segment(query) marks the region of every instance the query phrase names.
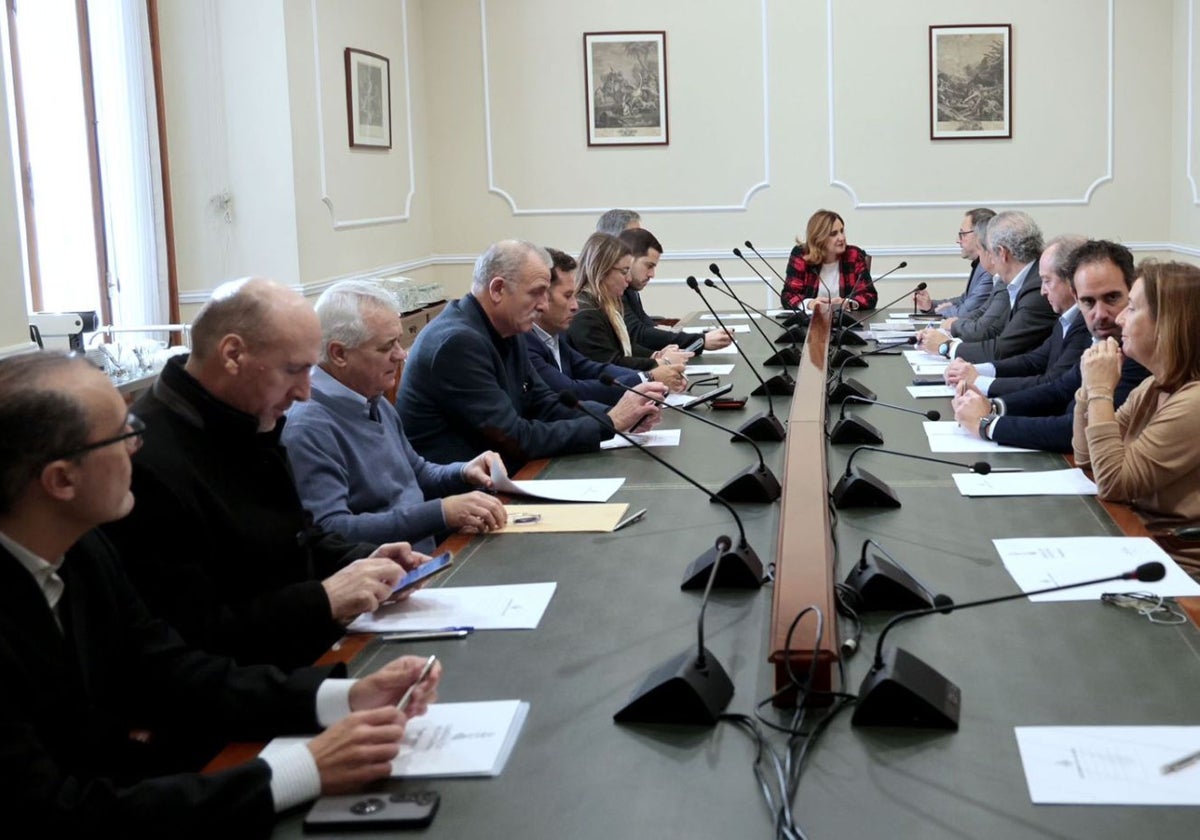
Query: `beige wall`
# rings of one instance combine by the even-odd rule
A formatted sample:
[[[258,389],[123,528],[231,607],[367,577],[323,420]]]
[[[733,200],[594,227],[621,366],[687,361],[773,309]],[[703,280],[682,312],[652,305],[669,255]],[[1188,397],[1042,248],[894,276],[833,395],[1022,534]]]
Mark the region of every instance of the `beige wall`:
[[[1069,231],[1120,239],[1139,252],[1200,260],[1200,0],[1012,0],[1001,10],[980,0],[803,0],[751,0],[564,3],[559,0],[159,0],[178,266],[186,320],[219,280],[251,273],[270,274],[314,293],[340,277],[400,273],[465,291],[474,255],[496,239],[513,235],[576,251],[602,208],[636,207],[669,250],[647,300],[655,312],[683,312],[698,303],[681,281],[716,260],[730,279],[752,279],[729,250],[750,237],[778,268],[811,210],[825,206],[844,214],[851,240],[873,252],[877,275],[904,258],[910,266],[882,283],[884,300],[926,279],[937,293],[959,290],[964,269],[952,237],[962,210],[977,204],[1028,209],[1050,235]],[[1000,21],[1013,25],[1014,108],[1012,140],[932,142],[928,139],[928,25]],[[582,32],[631,29],[630,20],[646,30],[666,30],[671,143],[666,147],[590,148],[586,147]],[[387,152],[347,148],[342,50],[350,45],[391,59],[393,148]],[[11,166],[3,166],[0,224],[11,279],[0,283],[0,346],[24,341],[16,205]],[[747,291],[761,305],[770,295],[755,279]],[[231,220],[212,199],[227,193]]]

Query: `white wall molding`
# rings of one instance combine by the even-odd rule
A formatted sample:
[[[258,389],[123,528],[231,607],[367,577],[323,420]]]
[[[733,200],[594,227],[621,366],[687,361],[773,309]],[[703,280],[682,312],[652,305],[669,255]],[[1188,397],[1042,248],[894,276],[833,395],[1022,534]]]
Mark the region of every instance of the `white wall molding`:
[[[1193,167],[1193,159],[1195,155],[1195,82],[1198,69],[1196,64],[1195,43],[1195,12],[1196,0],[1189,0],[1187,8],[1186,59],[1186,108],[1185,165],[1186,177],[1191,189],[1193,205],[1200,206],[1200,190]]]
[[[408,222],[416,185],[413,140],[413,122],[410,65],[408,0],[401,0],[403,35],[403,59],[409,180],[409,188],[402,213],[388,216],[339,219],[329,189],[326,165],[326,147],[324,135],[322,84],[322,67],[320,51],[319,23],[317,10],[318,0],[311,0],[310,4],[313,32],[314,77],[319,171],[320,177],[321,200],[328,208],[334,230],[341,230]]]
[[[493,127],[491,111],[487,13],[487,0],[479,0],[483,78],[483,93],[488,191],[505,199],[514,216],[533,215],[597,215],[608,210],[611,206],[521,208],[512,194],[497,184],[493,155]],[[760,0],[762,52],[763,152],[764,169],[762,179],[747,189],[740,204],[724,205],[687,205],[639,206],[640,213],[687,213],[746,212],[751,199],[757,192],[770,187],[770,132],[767,7],[767,0]]]
[[[903,208],[988,207],[1082,205],[1090,204],[1093,193],[1101,185],[1113,180],[1115,123],[1114,119],[1115,85],[1114,75],[1115,49],[1114,0],[1107,0],[1107,47],[1108,51],[1107,134],[1106,172],[1095,179],[1080,198],[1007,199],[982,197],[942,200],[907,199],[891,201],[862,201],[853,186],[838,177],[836,162],[836,141],[834,103],[834,0],[826,0],[827,28],[827,122],[829,150],[829,184],[845,191],[858,209]],[[1197,187],[1192,181],[1193,193]]]

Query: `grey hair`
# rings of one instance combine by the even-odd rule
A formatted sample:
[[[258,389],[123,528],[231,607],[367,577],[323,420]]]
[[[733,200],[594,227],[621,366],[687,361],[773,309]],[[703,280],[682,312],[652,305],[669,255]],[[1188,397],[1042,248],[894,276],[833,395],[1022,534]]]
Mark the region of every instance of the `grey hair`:
[[[356,279],[336,282],[321,294],[314,307],[320,323],[322,335],[322,344],[320,352],[320,363],[329,362],[328,348],[330,343],[335,341],[350,349],[357,348],[370,339],[371,335],[364,321],[365,312],[371,307],[382,308],[399,315],[400,308],[394,296],[374,281]]]
[[[980,247],[986,250],[990,250],[988,239],[988,231],[992,216],[973,222],[977,242],[979,243]]]
[[[630,222],[640,221],[640,214],[635,211],[627,209],[612,209],[602,214],[597,221],[596,232],[608,233],[613,236],[618,236],[627,227]]]
[[[1017,262],[1028,263],[1038,258],[1043,248],[1043,237],[1040,229],[1032,217],[1021,211],[1005,211],[996,215],[989,223],[989,244],[992,251],[1002,247],[1009,251]]]
[[[1064,282],[1070,282],[1071,278],[1064,274],[1064,269],[1073,252],[1087,242],[1086,237],[1076,234],[1066,234],[1057,236],[1046,242],[1042,253],[1050,252],[1052,248],[1058,248],[1049,263],[1043,258],[1040,268],[1043,273],[1052,273]]]
[[[487,287],[491,279],[498,276],[504,279],[506,285],[510,287],[517,282],[521,269],[530,254],[535,255],[550,270],[553,264],[549,253],[541,246],[525,240],[502,240],[490,246],[475,262],[472,285],[472,294],[481,294]]]

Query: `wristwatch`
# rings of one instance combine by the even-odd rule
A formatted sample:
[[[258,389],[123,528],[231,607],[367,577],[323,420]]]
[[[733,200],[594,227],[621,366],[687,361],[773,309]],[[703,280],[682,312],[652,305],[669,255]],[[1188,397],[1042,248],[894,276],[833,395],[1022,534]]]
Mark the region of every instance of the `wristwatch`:
[[[997,416],[993,414],[980,417],[978,429],[980,438],[984,440],[991,440],[987,430],[997,418]]]
[[[938,350],[939,355],[946,357],[949,355],[950,343],[949,341],[945,341],[939,345]]]

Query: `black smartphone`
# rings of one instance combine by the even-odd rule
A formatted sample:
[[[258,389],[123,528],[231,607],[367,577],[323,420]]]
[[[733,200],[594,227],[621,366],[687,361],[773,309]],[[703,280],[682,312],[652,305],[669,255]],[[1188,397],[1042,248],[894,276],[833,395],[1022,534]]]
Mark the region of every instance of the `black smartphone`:
[[[305,833],[327,833],[360,830],[381,831],[391,829],[410,829],[423,828],[430,825],[440,805],[440,795],[434,791],[420,791],[404,790],[405,784],[402,780],[387,780],[381,784],[371,786],[360,793],[322,797],[317,800],[304,819],[303,828]]]
[[[733,387],[732,383],[728,383],[715,389],[694,397],[689,401],[678,406],[680,408],[687,410],[698,406],[704,403],[717,398],[731,391]]]
[[[702,335],[682,349],[686,351],[694,353],[702,348],[704,344],[704,337]]]
[[[398,581],[393,589],[393,597],[404,594],[425,580],[449,570],[454,565],[450,552],[446,552],[408,573]]]

